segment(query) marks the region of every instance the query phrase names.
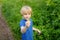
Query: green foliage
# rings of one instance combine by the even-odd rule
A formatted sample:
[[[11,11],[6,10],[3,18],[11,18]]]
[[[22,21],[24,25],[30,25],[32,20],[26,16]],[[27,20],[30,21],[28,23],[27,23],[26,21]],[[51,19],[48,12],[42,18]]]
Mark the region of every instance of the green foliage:
[[[14,38],[16,40],[20,40],[21,39],[21,35],[20,30],[19,23],[22,17],[20,13],[20,10],[22,6],[27,5],[31,6],[33,10],[32,14],[33,24],[34,22],[34,27],[35,27],[41,30],[42,32],[43,33],[39,36],[38,37],[36,32],[34,32],[34,40],[60,40],[60,0],[3,0],[3,9],[2,10],[3,14],[7,21],[9,26],[10,27],[12,32],[13,32]]]

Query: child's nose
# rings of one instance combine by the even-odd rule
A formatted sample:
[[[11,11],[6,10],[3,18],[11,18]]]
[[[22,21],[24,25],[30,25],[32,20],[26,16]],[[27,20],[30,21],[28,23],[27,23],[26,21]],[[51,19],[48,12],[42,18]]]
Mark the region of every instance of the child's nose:
[[[28,13],[27,16],[29,16]]]

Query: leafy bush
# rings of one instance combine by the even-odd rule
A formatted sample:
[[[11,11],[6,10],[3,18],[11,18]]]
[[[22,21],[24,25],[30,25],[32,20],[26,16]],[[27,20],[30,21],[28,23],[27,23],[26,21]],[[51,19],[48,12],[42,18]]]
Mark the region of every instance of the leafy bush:
[[[34,32],[34,40],[60,40],[60,35],[59,37],[60,33],[60,1],[58,0],[3,0],[3,7],[2,11],[5,18],[6,18],[6,22],[7,21],[10,28],[13,33],[14,37],[15,40],[20,40],[21,39],[21,35],[20,30],[19,23],[21,19],[21,17],[20,10],[22,6],[27,5],[31,6],[33,11],[32,13],[32,17],[34,25],[34,27],[35,27],[41,30],[42,32],[43,33],[39,36],[38,37],[36,32]]]

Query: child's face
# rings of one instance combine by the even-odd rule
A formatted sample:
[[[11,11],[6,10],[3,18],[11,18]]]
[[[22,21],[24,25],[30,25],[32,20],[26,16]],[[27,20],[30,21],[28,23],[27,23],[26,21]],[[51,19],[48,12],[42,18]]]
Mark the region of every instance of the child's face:
[[[29,20],[31,16],[31,13],[27,13],[23,14],[24,19]]]

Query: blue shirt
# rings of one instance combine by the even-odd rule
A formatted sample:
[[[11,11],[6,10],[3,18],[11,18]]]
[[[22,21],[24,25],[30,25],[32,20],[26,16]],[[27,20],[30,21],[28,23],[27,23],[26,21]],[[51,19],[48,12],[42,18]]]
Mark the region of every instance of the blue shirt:
[[[33,40],[33,31],[32,27],[33,23],[32,24],[32,19],[30,19],[30,27],[28,28],[27,29],[25,33],[22,33],[22,40]],[[20,22],[20,27],[24,26],[25,28],[25,22],[28,20],[22,19]]]

